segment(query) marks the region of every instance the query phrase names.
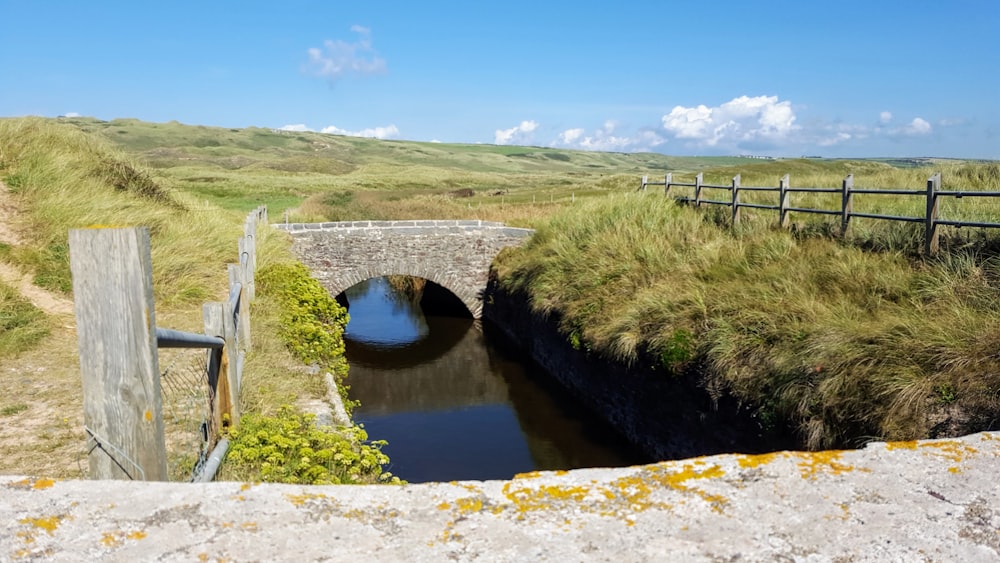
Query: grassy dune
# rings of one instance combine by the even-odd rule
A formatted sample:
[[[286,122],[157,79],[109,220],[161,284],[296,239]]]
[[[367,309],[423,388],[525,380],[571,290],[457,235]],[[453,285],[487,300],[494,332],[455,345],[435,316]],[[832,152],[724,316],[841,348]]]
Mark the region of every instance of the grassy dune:
[[[71,290],[67,230],[97,225],[146,226],[150,229],[157,325],[196,332],[202,331],[202,303],[226,299],[228,288],[226,264],[236,260],[236,241],[242,230],[245,211],[224,209],[173,186],[115,144],[68,124],[45,119],[0,119],[0,178],[6,186],[3,224],[17,242],[0,245],[0,267],[25,275],[35,286],[69,299]],[[58,477],[81,475],[82,405],[72,313],[44,312],[6,283],[0,285],[0,386],[13,390],[0,399],[0,472],[29,473]],[[271,413],[303,396],[321,396],[326,392],[318,378],[301,369],[277,338],[277,313],[266,295],[254,304],[255,351],[248,360],[244,402],[251,411]],[[287,237],[264,228],[258,241],[259,262],[268,264],[291,259]]]
[[[847,238],[836,237],[839,223],[815,216],[793,215],[794,230],[777,230],[775,212],[746,210],[744,225],[728,228],[728,208],[693,209],[676,205],[655,191],[636,193],[642,174],[690,181],[700,171],[708,183],[727,184],[737,172],[745,185],[774,185],[788,172],[793,186],[836,187],[851,172],[858,187],[920,188],[935,170],[944,173],[944,188],[1000,190],[1000,164],[929,160],[758,160],[580,152],[545,148],[396,142],[254,128],[228,129],[118,119],[0,119],[0,174],[18,211],[5,219],[20,241],[0,244],[0,264],[27,274],[35,285],[65,296],[70,290],[66,230],[95,224],[146,225],[151,228],[157,315],[161,326],[199,331],[201,302],[223,298],[226,263],[231,262],[245,212],[263,203],[274,222],[350,219],[479,218],[538,228],[538,235],[525,248],[504,253],[497,268],[509,288],[527,293],[537,309],[556,315],[570,341],[594,353],[645,364],[669,377],[682,370],[699,370],[712,392],[729,392],[757,408],[764,422],[793,424],[810,447],[857,445],[872,438],[906,438],[960,433],[995,426],[1000,418],[997,235],[973,229],[944,229],[943,257],[927,261],[918,257],[922,232],[914,225],[855,219]],[[55,382],[34,378],[23,396],[0,400],[0,412],[12,426],[37,418],[41,402],[59,414],[80,412],[71,363],[76,344],[65,326],[72,321],[43,313],[10,287],[0,285],[0,359],[25,369],[0,373],[0,383],[14,389],[40,368],[59,374]],[[255,306],[255,352],[248,367],[246,403],[266,415],[302,395],[320,395],[323,386],[296,365],[279,340],[274,304],[264,295]],[[39,433],[37,452],[28,457],[0,456],[0,471],[43,469],[51,475],[73,474],[72,463],[53,468],[51,459],[76,457],[62,416]],[[998,204],[968,198],[943,204],[944,217],[1000,222]],[[922,214],[922,201],[858,195],[854,209],[871,213]],[[290,261],[286,237],[265,229],[257,247],[266,262]],[[840,196],[795,196],[794,205],[837,208]],[[746,194],[744,201],[764,201],[775,194]],[[0,455],[8,451],[0,431]]]
[[[525,247],[504,254],[498,264],[499,277],[510,289],[528,294],[535,309],[558,317],[570,341],[593,353],[648,365],[667,377],[686,369],[699,370],[709,390],[728,392],[756,408],[762,421],[792,424],[811,448],[854,446],[871,439],[907,439],[967,432],[996,426],[1000,410],[1000,361],[995,353],[1000,340],[1000,260],[961,250],[924,263],[902,249],[874,253],[815,231],[791,232],[774,228],[766,221],[753,221],[735,230],[720,226],[712,214],[679,205],[657,194],[626,194],[588,201],[551,219]]]

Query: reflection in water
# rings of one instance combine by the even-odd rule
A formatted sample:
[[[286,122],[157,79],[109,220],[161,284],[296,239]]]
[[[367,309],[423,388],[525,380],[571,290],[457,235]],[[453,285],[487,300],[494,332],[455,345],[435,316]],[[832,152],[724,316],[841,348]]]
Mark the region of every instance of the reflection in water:
[[[476,320],[424,316],[415,301],[396,295],[382,277],[359,284],[347,291],[351,320],[345,333],[350,373],[351,398],[362,402],[354,413],[355,421],[364,424],[371,438],[388,440],[385,450],[394,463],[390,471],[411,482],[511,478],[514,474],[533,470],[626,465],[646,461],[628,450],[625,442],[595,418],[570,401],[534,365],[497,339]]]

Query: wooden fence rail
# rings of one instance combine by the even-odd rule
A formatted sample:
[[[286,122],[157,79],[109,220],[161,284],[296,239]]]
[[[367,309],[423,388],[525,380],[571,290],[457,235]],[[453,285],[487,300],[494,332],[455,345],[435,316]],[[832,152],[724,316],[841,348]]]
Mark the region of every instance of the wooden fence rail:
[[[84,423],[87,439],[89,478],[97,479],[168,480],[162,404],[158,348],[202,348],[207,349],[203,384],[208,386],[211,420],[206,421],[208,449],[218,440],[221,429],[239,420],[242,368],[251,343],[249,308],[255,289],[257,224],[268,221],[266,207],[260,207],[248,215],[239,245],[238,263],[229,265],[229,300],[219,303],[206,303],[203,308],[204,335],[156,327],[153,299],[149,231],[145,227],[110,229],[76,229],[68,233],[84,403]]]
[[[667,173],[662,182],[650,182],[647,175],[642,177],[640,191],[646,191],[649,186],[664,186],[664,195],[670,195],[671,187],[689,187],[694,189],[694,197],[676,196],[677,201],[692,203],[697,207],[704,205],[718,205],[731,207],[733,225],[741,220],[740,210],[745,208],[775,210],[779,212],[779,224],[783,227],[790,226],[790,212],[839,216],[841,220],[841,235],[846,234],[851,218],[865,218],[920,223],[924,224],[924,252],[928,255],[935,255],[939,248],[939,226],[1000,228],[1000,223],[947,220],[939,216],[941,197],[951,197],[957,199],[968,197],[1000,197],[1000,191],[947,191],[941,189],[941,173],[936,173],[927,180],[926,189],[877,189],[855,188],[853,173],[843,180],[841,188],[792,188],[787,174],[781,178],[777,187],[759,186],[741,186],[741,175],[734,176],[730,185],[713,185],[703,183],[703,173],[697,173],[694,183],[674,182],[671,174]],[[916,196],[925,198],[925,212],[923,216],[901,216],[858,212],[854,211],[854,198],[856,194],[908,196]],[[790,203],[792,193],[825,194],[841,194],[841,205],[839,209],[830,209],[795,207]],[[774,192],[778,193],[776,205],[740,201],[743,192]],[[704,190],[719,190],[731,192],[728,200],[705,199]]]

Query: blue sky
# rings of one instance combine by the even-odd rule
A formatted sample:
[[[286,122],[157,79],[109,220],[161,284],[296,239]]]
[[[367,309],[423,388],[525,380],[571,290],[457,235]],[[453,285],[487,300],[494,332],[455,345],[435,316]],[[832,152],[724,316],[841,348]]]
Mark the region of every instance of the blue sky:
[[[0,0],[0,116],[81,114],[106,119],[124,117],[214,126],[290,128],[422,141],[516,144],[619,151],[651,151],[679,155],[754,154],[781,156],[818,155],[833,157],[928,156],[1000,159],[1000,0],[682,1],[554,2],[284,1],[156,2]]]

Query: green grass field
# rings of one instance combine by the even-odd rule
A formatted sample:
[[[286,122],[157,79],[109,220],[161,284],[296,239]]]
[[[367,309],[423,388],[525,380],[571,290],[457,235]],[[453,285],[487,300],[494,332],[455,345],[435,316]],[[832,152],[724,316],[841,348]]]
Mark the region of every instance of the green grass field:
[[[775,212],[747,210],[739,228],[729,228],[726,207],[698,210],[673,203],[655,190],[636,194],[642,176],[689,181],[701,171],[707,183],[727,184],[738,173],[744,185],[775,186],[784,173],[799,187],[838,187],[846,174],[854,174],[856,187],[920,189],[933,172],[942,171],[945,189],[1000,190],[1000,164],[930,159],[823,160],[801,159],[766,161],[729,157],[674,157],[655,154],[596,153],[545,148],[385,141],[254,128],[230,129],[117,119],[0,119],[0,173],[15,213],[4,220],[20,238],[16,245],[0,241],[0,260],[58,296],[70,292],[66,230],[95,224],[149,225],[152,235],[157,317],[182,330],[199,330],[201,302],[220,298],[226,290],[226,270],[246,211],[268,204],[271,220],[311,221],[353,219],[480,218],[539,229],[532,243],[503,255],[497,269],[508,288],[526,293],[537,309],[558,314],[568,340],[595,353],[627,361],[654,361],[665,375],[697,367],[713,392],[728,392],[756,408],[762,419],[795,427],[808,447],[855,446],[872,439],[925,437],[987,428],[1000,419],[1000,372],[995,350],[1000,338],[996,233],[974,229],[945,229],[942,256],[929,261],[920,257],[921,229],[909,224],[856,219],[847,238],[838,237],[839,222],[817,216],[793,215],[794,230],[777,229]],[[4,365],[61,362],[76,353],[60,326],[68,322],[42,313],[4,284],[0,304],[9,311],[0,340]],[[316,387],[274,339],[254,339],[259,344],[248,398],[254,410],[267,412]],[[997,203],[967,198],[943,204],[943,217],[1000,222]],[[854,204],[857,211],[922,215],[922,200],[858,195]],[[291,258],[285,237],[273,232],[261,240],[262,259],[278,262]],[[794,206],[838,208],[839,196],[803,195]],[[16,471],[49,468],[48,453],[19,459]],[[50,399],[58,412],[76,408],[71,390]],[[260,306],[258,335],[276,328],[277,319]],[[32,416],[28,401],[10,398],[12,417]],[[775,194],[745,194],[744,201],[766,201]],[[49,350],[55,341],[67,350]]]

